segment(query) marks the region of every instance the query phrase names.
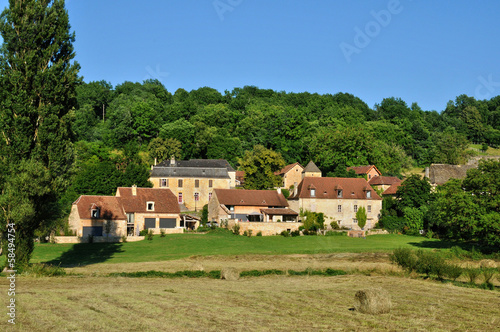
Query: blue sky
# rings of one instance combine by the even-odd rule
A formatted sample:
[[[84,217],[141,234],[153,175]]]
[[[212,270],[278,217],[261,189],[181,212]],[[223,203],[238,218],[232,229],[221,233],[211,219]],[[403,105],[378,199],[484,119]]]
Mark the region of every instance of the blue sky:
[[[386,97],[400,97],[408,103],[417,102],[422,109],[442,111],[448,101],[461,94],[487,99],[500,94],[500,20],[500,1],[460,1],[386,0],[382,1],[284,0],[150,0],[146,1],[66,0],[70,22],[76,34],[75,48],[84,81],[105,80],[115,85],[128,81],[141,81],[147,78],[158,78],[172,94],[178,87],[190,91],[206,85],[222,92],[246,85],[253,85],[278,91],[324,93],[348,92],[359,97],[372,107]],[[3,8],[8,1],[0,0]]]

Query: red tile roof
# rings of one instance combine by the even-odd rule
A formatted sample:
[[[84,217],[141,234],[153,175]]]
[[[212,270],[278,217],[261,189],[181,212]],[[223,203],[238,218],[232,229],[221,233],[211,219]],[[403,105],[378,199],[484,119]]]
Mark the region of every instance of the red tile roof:
[[[391,185],[393,184],[402,182],[403,181],[396,177],[381,176],[377,176],[370,179],[369,182],[370,185]]]
[[[281,170],[274,173],[276,175],[281,175],[286,173],[291,170],[291,169],[297,165],[301,167],[303,169],[304,167],[299,163],[297,162],[286,166],[282,169]]]
[[[357,166],[347,167],[347,171],[351,170],[352,168],[355,172],[355,173],[359,175],[364,174],[368,174],[371,169],[374,168],[375,168],[378,173],[381,174],[381,172],[373,165],[369,165],[365,166]]]
[[[273,206],[288,207],[288,203],[284,196],[273,190],[249,190],[227,189],[214,189],[214,192],[217,197],[220,204],[235,206],[260,206],[264,207]]]
[[[130,212],[149,213],[153,212],[147,210],[147,202],[154,202],[154,208],[154,213],[180,213],[180,210],[176,196],[169,189],[161,188],[137,188],[137,196],[132,196],[132,188],[128,187],[121,187],[117,189],[117,194],[121,199],[122,205],[125,212]]]
[[[91,210],[99,207],[100,213],[99,219],[114,220],[125,220],[126,216],[122,206],[121,201],[119,197],[109,196],[100,196],[82,195],[72,204],[76,204],[78,211],[80,219],[91,219]]]
[[[396,195],[397,190],[401,184],[401,182],[400,182],[392,185],[383,192],[382,195]]]
[[[306,177],[299,185],[297,189],[297,195],[291,195],[289,199],[307,198],[326,199],[366,199],[366,191],[371,191],[371,200],[381,200],[381,198],[364,178],[345,178],[315,177]],[[337,189],[343,189],[342,197],[337,197]],[[311,196],[311,188],[315,188],[315,196]]]

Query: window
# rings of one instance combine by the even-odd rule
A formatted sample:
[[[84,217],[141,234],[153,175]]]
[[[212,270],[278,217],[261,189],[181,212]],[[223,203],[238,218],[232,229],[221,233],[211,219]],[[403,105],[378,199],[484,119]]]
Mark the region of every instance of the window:
[[[199,193],[194,193],[194,197],[195,201],[199,201]]]
[[[212,193],[209,193],[209,197],[208,195],[209,199],[210,202],[212,195]]]
[[[168,179],[160,179],[160,187],[168,187]]]
[[[100,209],[98,208],[94,209],[92,209],[91,212],[91,218],[99,218],[100,216]]]
[[[212,188],[213,186],[213,180],[209,180],[209,185],[208,183],[209,188]]]
[[[154,202],[147,202],[147,211],[154,211]]]
[[[315,189],[311,189],[311,197],[315,197]]]
[[[357,212],[358,210],[358,206],[356,205],[354,205],[354,212]]]
[[[371,205],[368,205],[367,208],[367,212],[370,213],[371,211]]]
[[[199,183],[200,183],[198,179],[196,180],[195,181],[195,188],[199,188]]]
[[[369,173],[368,178],[371,179],[371,175]]]
[[[358,220],[354,218],[353,221],[353,223],[357,224],[358,222]]]
[[[181,204],[183,203],[183,196],[182,192],[179,192],[178,195],[178,203]]]
[[[342,198],[343,196],[343,191],[341,190],[337,190],[337,196],[338,198]]]
[[[178,181],[178,187],[181,188],[183,187],[183,181],[184,180],[180,179]]]
[[[338,212],[342,212],[342,206],[340,205],[338,205]]]
[[[368,198],[371,198],[371,192],[369,189],[366,193],[366,197]]]

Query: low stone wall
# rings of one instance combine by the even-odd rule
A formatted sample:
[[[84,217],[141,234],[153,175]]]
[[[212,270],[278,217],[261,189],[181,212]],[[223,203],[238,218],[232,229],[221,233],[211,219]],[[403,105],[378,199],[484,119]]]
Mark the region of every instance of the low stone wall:
[[[380,229],[371,229],[373,230],[368,230],[366,233],[367,236],[372,235],[388,234],[390,233],[386,230]]]
[[[184,228],[163,228],[165,234],[181,234],[184,232]],[[153,234],[161,234],[161,229],[159,228],[151,228],[149,229],[153,231]]]
[[[80,243],[88,243],[88,238],[83,238],[75,236],[55,236],[54,239],[55,243],[60,244],[66,244],[71,243],[69,244]],[[94,243],[113,243],[122,242],[122,237],[114,237],[110,236],[109,238],[104,236],[96,236],[92,238]],[[146,238],[143,236],[127,236],[127,242],[134,242],[143,240]]]
[[[366,233],[365,231],[357,230],[349,230],[347,234],[350,237],[362,238],[366,237]]]
[[[262,236],[269,236],[279,234],[284,230],[294,231],[304,224],[303,223],[297,222],[240,222],[233,220],[228,220],[228,229],[232,229],[235,224],[238,224],[240,227],[240,234],[243,234],[245,231],[252,230],[252,236],[255,236],[258,232],[262,232]]]

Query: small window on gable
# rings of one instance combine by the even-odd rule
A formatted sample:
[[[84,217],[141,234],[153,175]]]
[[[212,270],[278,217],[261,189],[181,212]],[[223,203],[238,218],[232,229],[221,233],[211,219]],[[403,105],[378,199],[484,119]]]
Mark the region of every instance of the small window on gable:
[[[343,190],[339,189],[338,191],[337,189],[337,194],[338,198],[342,198],[343,196]]]
[[[147,202],[147,211],[154,211],[154,202]]]
[[[98,219],[100,216],[100,209],[98,208],[93,208],[95,209],[91,209],[91,218],[93,218]]]
[[[367,191],[366,192],[366,196],[367,198],[371,198],[371,191],[369,190]]]

